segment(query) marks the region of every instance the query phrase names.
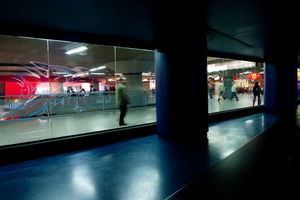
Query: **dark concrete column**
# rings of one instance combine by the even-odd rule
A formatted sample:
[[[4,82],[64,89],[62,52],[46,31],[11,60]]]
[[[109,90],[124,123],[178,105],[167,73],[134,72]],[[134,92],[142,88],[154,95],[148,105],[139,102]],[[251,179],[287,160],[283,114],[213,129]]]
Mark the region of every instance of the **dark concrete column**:
[[[295,110],[297,106],[297,48],[296,43],[292,40],[285,40],[284,34],[282,37],[283,42],[277,42],[275,47],[273,47],[274,51],[269,55],[267,57],[265,65],[265,110],[269,111],[282,112],[287,112]]]
[[[273,14],[272,16],[276,16],[268,26],[269,33],[266,39],[265,60],[266,60],[265,65],[265,109],[269,111],[284,112],[294,111],[297,105],[297,72],[298,52],[297,39],[298,37],[297,26],[291,26],[291,24],[297,24],[296,12],[292,7],[289,13],[288,11],[282,20],[282,16]],[[289,23],[285,23],[288,19]]]
[[[162,17],[160,29],[156,42],[155,59],[156,85],[156,99],[157,121],[157,132],[163,136],[168,136],[185,140],[202,141],[206,141],[208,128],[207,81],[207,46],[205,25],[204,27],[199,20],[197,25],[188,19],[197,19],[193,16],[189,15],[181,15],[180,19],[176,18],[176,13],[168,13],[166,18]]]
[[[288,61],[286,62],[266,62],[265,69],[265,106],[265,110],[269,111],[280,112],[287,112],[295,110],[297,106],[297,71],[296,62],[292,63]]]

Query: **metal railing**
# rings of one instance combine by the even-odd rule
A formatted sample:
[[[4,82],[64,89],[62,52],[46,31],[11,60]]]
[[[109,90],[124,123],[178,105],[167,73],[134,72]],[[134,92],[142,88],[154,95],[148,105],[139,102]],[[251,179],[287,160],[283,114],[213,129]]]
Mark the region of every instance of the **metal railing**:
[[[21,118],[33,118],[43,116],[49,117],[54,115],[75,114],[87,112],[101,111],[110,110],[116,110],[117,108],[115,96],[115,92],[107,91],[109,92],[100,92],[78,93],[49,94],[21,95],[0,96],[0,121],[9,120],[13,120]],[[156,104],[155,91],[151,90],[145,91],[128,91],[128,95],[131,99],[131,103],[129,107],[151,106]]]

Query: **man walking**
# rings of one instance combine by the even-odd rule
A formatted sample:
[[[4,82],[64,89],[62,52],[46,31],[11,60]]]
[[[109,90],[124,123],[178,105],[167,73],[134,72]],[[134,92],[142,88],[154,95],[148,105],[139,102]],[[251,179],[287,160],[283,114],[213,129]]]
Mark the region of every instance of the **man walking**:
[[[233,83],[235,82],[232,82],[232,86],[231,91],[232,92],[230,100],[231,101],[235,96],[236,100],[236,101],[240,101],[239,100],[236,94],[236,90],[237,86]]]
[[[126,125],[128,125],[124,123],[124,119],[127,111],[127,105],[130,104],[130,101],[126,90],[125,83],[121,83],[122,79],[119,79],[120,83],[117,85],[116,92],[116,102],[118,106],[120,106],[120,114],[119,125],[121,126]]]

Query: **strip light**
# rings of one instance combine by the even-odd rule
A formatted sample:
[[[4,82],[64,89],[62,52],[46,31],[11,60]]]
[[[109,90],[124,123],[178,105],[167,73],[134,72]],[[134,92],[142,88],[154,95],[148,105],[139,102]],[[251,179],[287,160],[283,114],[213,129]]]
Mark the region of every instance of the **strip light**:
[[[92,75],[105,75],[105,73],[89,73]]]
[[[83,46],[81,46],[70,50],[66,52],[66,54],[70,54],[77,53],[83,51],[87,49],[87,47]]]
[[[99,66],[101,67],[91,69],[90,71],[96,71],[97,70],[106,68],[106,66]]]

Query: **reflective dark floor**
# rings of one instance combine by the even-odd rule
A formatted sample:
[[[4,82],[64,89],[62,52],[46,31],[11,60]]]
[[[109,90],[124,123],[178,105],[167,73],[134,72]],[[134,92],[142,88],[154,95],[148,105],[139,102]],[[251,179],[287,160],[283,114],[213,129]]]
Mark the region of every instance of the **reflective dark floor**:
[[[269,127],[281,118],[279,114],[261,113],[240,118],[211,124],[210,125],[208,136],[209,140],[208,145],[198,146],[162,138],[155,135],[125,141],[84,150],[15,164],[2,167],[0,167],[0,199],[70,199],[74,200],[79,199],[123,199],[131,200],[140,199],[146,200],[151,199],[157,200],[166,198],[207,170],[240,148],[260,133]]]
[[[262,133],[238,150],[218,163],[212,168],[208,170],[181,189],[169,197],[168,200],[212,199],[216,200],[264,199],[299,199],[300,177],[300,110],[299,106],[295,113],[290,113],[277,123]]]

